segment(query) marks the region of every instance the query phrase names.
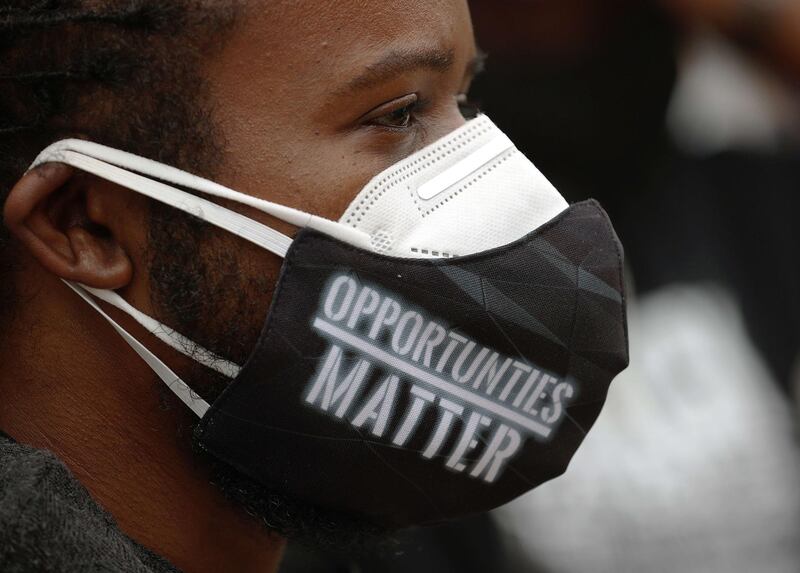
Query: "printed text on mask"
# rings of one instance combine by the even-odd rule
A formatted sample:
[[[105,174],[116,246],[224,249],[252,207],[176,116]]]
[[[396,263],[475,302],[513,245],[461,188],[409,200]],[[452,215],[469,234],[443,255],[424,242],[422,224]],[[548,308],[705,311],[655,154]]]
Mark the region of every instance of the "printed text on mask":
[[[305,394],[306,403],[377,437],[391,440],[395,446],[403,447],[420,428],[420,422],[428,408],[438,407],[437,423],[430,429],[427,444],[421,454],[425,458],[443,457],[447,468],[490,483],[499,477],[507,464],[519,450],[526,435],[533,435],[539,439],[547,439],[563,414],[565,403],[576,395],[573,385],[518,359],[502,355],[453,330],[448,330],[433,318],[372,286],[361,283],[351,276],[342,274],[333,277],[323,295],[318,316],[314,318],[313,327],[330,340],[331,344]],[[442,451],[451,433],[460,426],[460,432],[448,451]],[[398,411],[399,392],[408,392],[404,411]],[[381,376],[380,382],[367,390],[367,382],[375,373]]]

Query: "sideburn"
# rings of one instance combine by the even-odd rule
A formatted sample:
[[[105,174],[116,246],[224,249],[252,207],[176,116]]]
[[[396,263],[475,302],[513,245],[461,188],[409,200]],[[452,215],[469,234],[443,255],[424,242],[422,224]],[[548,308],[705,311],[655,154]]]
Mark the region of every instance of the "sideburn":
[[[263,327],[280,269],[280,261],[275,256],[194,217],[154,202],[150,213],[147,257],[151,282],[151,301],[155,318],[216,355],[240,365],[245,363],[256,343]],[[186,381],[206,400],[213,401],[228,384],[230,380],[198,364]],[[187,348],[189,354],[197,349]]]

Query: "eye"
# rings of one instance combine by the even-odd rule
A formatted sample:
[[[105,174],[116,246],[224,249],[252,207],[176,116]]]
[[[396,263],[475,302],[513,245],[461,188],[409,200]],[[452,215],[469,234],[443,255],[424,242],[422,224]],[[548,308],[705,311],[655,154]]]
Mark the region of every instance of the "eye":
[[[390,129],[404,129],[410,127],[414,121],[415,111],[417,111],[420,103],[417,94],[410,94],[381,105],[364,116],[363,122],[367,124]]]

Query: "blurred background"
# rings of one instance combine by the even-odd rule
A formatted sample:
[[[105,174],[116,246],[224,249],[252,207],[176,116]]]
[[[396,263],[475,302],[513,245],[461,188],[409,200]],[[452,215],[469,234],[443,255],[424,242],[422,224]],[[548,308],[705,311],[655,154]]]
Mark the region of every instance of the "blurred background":
[[[442,527],[405,533],[390,550],[359,558],[290,547],[282,572],[625,573],[629,572],[792,573],[800,572],[800,451],[796,421],[800,408],[800,112],[800,0],[470,0],[478,42],[488,56],[486,71],[475,84],[472,97],[571,202],[594,196],[606,207],[625,246],[630,298],[631,367],[613,382],[607,405],[566,474],[493,513]]]

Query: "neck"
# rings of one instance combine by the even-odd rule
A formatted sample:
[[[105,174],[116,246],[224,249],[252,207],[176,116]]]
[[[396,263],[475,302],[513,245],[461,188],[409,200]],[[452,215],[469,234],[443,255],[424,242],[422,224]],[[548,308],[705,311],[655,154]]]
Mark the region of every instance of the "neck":
[[[29,281],[19,280],[18,300],[24,302],[0,347],[0,427],[18,441],[56,453],[99,504],[113,516],[121,529],[131,538],[164,557],[186,573],[202,573],[222,570],[271,572],[277,569],[284,542],[223,498],[209,480],[206,469],[190,450],[191,424],[196,421],[186,407],[165,393],[161,382],[99,315],[56,279],[33,270]],[[131,332],[161,355],[164,347],[155,348],[153,340],[131,325]]]

